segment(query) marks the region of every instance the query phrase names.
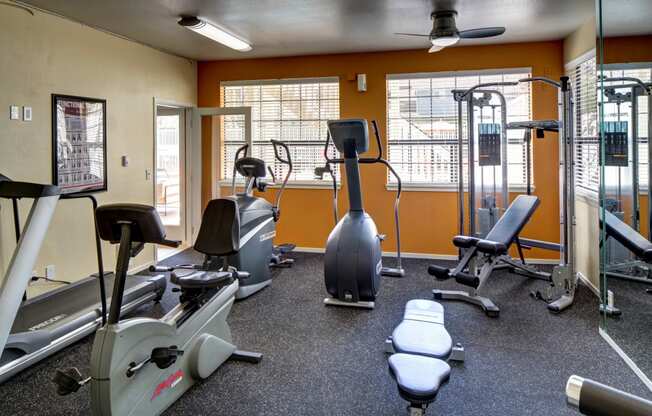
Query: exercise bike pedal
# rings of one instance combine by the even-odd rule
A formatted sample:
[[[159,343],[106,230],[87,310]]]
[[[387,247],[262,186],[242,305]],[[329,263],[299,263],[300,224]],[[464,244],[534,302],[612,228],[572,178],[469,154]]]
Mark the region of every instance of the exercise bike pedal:
[[[84,378],[77,368],[73,367],[63,369],[57,369],[52,381],[57,387],[57,395],[63,396],[77,392],[82,386],[90,381],[90,377]]]
[[[251,363],[259,363],[262,359],[263,355],[260,353],[247,351],[237,350],[230,355],[229,360],[234,361],[246,362]]]
[[[177,357],[181,356],[185,353],[183,350],[179,350],[177,346],[172,346],[168,347],[159,347],[153,349],[151,354],[150,361],[156,364],[159,369],[164,369],[169,367],[176,362]]]

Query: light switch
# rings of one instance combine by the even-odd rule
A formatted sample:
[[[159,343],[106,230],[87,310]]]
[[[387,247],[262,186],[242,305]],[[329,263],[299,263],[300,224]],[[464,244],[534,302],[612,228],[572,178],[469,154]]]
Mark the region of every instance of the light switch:
[[[30,107],[24,106],[23,109],[23,121],[32,121],[32,108]]]
[[[19,120],[20,118],[20,110],[18,106],[12,106],[14,105],[10,106],[10,120]]]
[[[129,160],[128,156],[124,155],[121,158],[121,163],[122,167],[128,167],[129,165]]]

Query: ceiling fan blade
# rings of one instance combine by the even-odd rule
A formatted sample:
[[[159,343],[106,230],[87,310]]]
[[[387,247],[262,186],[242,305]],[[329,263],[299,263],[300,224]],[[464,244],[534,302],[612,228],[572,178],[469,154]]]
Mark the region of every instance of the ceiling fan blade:
[[[428,53],[432,53],[437,52],[445,48],[443,46],[439,46],[433,45],[428,51]]]
[[[488,27],[486,28],[479,28],[461,31],[459,33],[459,37],[468,39],[471,38],[484,38],[489,37],[498,36],[504,33],[506,29],[503,27]]]
[[[430,37],[430,34],[423,34],[405,33],[394,33],[395,35],[408,36],[425,37]]]

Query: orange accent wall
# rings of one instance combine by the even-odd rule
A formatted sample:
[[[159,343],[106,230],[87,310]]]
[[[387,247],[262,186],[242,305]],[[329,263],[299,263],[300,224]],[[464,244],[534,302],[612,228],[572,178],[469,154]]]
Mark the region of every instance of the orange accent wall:
[[[386,120],[386,74],[530,67],[534,76],[546,76],[557,80],[563,74],[562,41],[543,42],[448,48],[436,54],[428,54],[425,50],[364,53],[261,59],[200,62],[198,66],[198,106],[220,106],[220,81],[333,76],[340,78],[340,117],[345,118],[356,117],[377,120],[385,144]],[[402,248],[404,252],[436,254],[456,254],[450,239],[457,233],[457,197],[455,192],[438,192],[406,191],[401,198],[401,216]],[[299,246],[323,248],[328,235],[333,226],[331,191],[323,189],[286,189],[281,206],[282,217],[279,223],[277,242],[293,242]],[[559,242],[558,155],[557,135],[547,133],[544,140],[533,139],[533,174],[536,194],[543,201],[522,235],[531,238]],[[365,208],[375,220],[381,233],[387,234],[388,238],[383,245],[384,251],[395,251],[395,235],[393,217],[394,192],[386,190],[386,169],[381,166],[362,166],[361,171]],[[535,119],[557,118],[557,90],[536,83],[532,90],[532,112]],[[355,81],[350,81],[358,72],[367,74],[368,91],[358,93]],[[526,255],[535,258],[557,258],[556,253],[534,250]],[[345,189],[341,189],[340,212],[345,212],[348,205]],[[210,155],[210,136],[204,136],[203,152]],[[211,172],[204,163],[203,181],[209,184]],[[265,196],[271,200],[276,192],[270,189]],[[204,203],[210,196],[204,186]]]

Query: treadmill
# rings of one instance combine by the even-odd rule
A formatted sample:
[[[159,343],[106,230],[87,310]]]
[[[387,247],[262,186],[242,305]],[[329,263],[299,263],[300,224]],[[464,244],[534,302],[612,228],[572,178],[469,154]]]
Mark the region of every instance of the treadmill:
[[[59,199],[90,198],[95,209],[97,202],[91,194],[62,195],[57,186],[13,181],[0,173],[0,198],[12,200],[14,221],[17,243],[3,279],[0,284],[0,344],[2,351],[0,358],[0,384],[17,373],[73,343],[95,332],[106,320],[106,292],[112,290],[114,279],[113,273],[104,273],[100,241],[96,231],[96,244],[98,264],[98,273],[27,300],[24,293],[30,281],[36,278],[32,274],[44,238]],[[128,314],[148,302],[160,300],[166,288],[166,280],[164,275],[150,276],[133,276],[127,279],[121,314]],[[33,199],[29,215],[21,232],[18,205],[18,199]]]

